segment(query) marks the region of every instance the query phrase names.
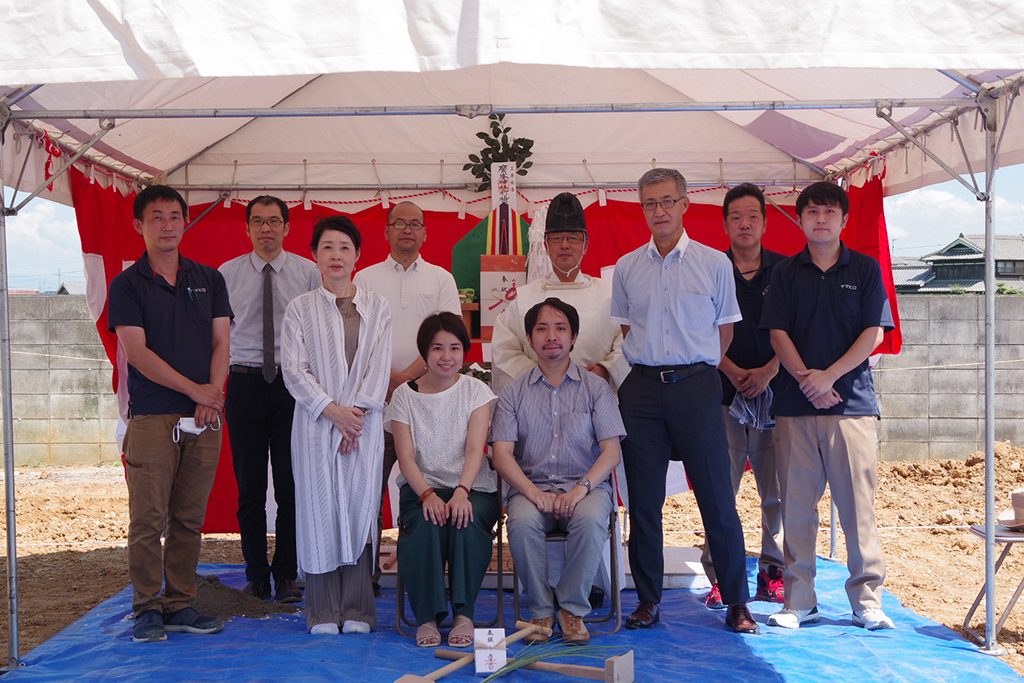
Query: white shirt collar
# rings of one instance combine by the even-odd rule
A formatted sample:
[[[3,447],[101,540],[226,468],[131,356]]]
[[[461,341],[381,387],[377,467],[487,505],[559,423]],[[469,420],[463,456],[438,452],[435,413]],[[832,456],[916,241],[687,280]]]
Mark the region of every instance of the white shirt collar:
[[[389,270],[390,271],[402,273],[408,271],[404,267],[393,258],[391,254],[389,254],[385,261]],[[418,254],[416,260],[411,264],[408,270],[418,270],[420,262],[424,262],[422,255]]]
[[[665,256],[666,261],[673,253],[678,252],[678,258],[682,257],[690,241],[687,233],[684,229],[682,234],[673,249]],[[648,244],[648,252],[651,257],[657,257],[660,261],[661,257],[652,235],[652,237]]]
[[[279,253],[270,263],[275,273],[280,272],[284,265],[287,258],[287,252],[283,248]],[[250,262],[258,272],[262,272],[267,262],[263,259],[253,250],[250,254]]]

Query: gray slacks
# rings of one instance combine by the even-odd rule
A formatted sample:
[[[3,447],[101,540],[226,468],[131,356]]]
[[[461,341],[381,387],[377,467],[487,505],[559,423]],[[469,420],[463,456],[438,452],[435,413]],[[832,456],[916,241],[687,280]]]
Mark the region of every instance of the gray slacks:
[[[531,619],[554,616],[554,601],[557,597],[559,606],[576,616],[584,616],[591,611],[589,596],[608,536],[609,519],[612,509],[612,502],[607,490],[595,488],[577,506],[571,519],[556,519],[553,515],[539,512],[535,505],[522,494],[513,495],[507,502],[509,543],[516,569],[527,591]],[[556,530],[568,533],[564,567],[556,586],[549,587],[546,534]],[[551,489],[557,494],[562,493],[560,489]]]

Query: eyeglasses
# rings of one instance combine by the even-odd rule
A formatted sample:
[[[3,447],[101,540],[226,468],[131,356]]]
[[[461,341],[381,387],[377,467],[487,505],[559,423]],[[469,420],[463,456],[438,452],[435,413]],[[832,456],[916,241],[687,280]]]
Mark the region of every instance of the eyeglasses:
[[[576,233],[562,233],[560,234],[551,234],[545,235],[545,240],[548,244],[555,245],[560,244],[564,241],[566,241],[571,245],[578,245],[584,242],[586,238],[582,234]]]
[[[641,202],[641,206],[644,211],[654,211],[659,206],[663,209],[667,210],[672,208],[676,203],[683,201],[684,197],[677,199],[667,199],[659,201],[651,200]]]
[[[414,221],[408,222],[401,220],[397,220],[387,225],[400,231],[404,230],[407,228],[416,231],[422,230],[424,228],[424,224],[419,221]]]
[[[259,217],[253,217],[247,222],[251,227],[258,228],[266,225],[272,228],[280,227],[285,221],[277,217],[272,217],[268,219],[264,219]]]

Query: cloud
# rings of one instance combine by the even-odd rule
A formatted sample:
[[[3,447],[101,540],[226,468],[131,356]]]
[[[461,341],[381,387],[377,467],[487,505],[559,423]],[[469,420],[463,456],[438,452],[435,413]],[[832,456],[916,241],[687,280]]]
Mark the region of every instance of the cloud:
[[[960,233],[977,234],[984,232],[984,204],[969,195],[960,196],[943,189],[926,188],[885,199],[884,209],[890,239],[895,241],[895,252],[902,256],[920,256],[942,247],[956,239]],[[997,193],[994,211],[996,234],[1024,234],[1024,203],[1002,198]]]
[[[14,288],[53,290],[58,287],[61,281],[84,281],[84,269],[81,251],[81,245],[73,209],[44,200],[36,199],[31,202],[16,216],[7,218],[7,236],[9,287]]]

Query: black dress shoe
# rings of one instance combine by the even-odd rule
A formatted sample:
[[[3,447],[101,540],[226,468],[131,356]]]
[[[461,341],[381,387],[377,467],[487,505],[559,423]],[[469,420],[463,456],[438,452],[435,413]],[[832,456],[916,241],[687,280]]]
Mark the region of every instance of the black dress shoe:
[[[249,581],[242,590],[243,593],[252,595],[262,600],[270,600],[271,596],[271,585],[268,579],[265,581]]]
[[[625,626],[627,629],[650,628],[660,620],[660,609],[658,603],[650,601],[646,601],[640,603],[636,610],[626,619]]]
[[[759,634],[759,627],[751,615],[745,603],[738,603],[729,606],[727,612],[725,622],[725,627],[731,629],[734,633],[755,634]]]
[[[288,579],[284,580],[275,580],[276,590],[276,601],[282,603],[296,603],[302,601],[302,594],[294,580]]]

